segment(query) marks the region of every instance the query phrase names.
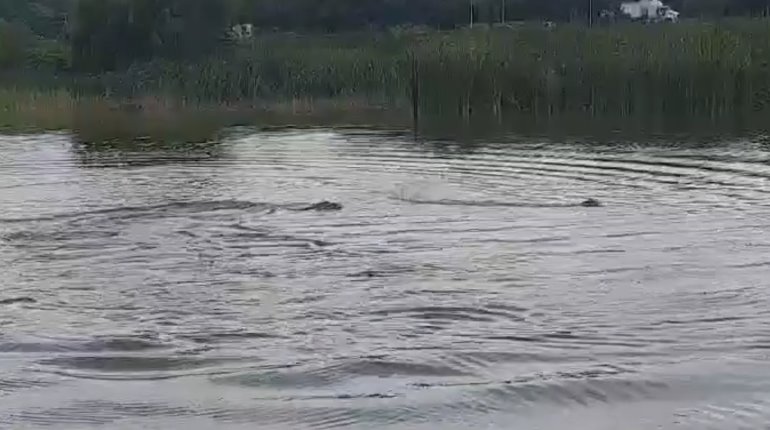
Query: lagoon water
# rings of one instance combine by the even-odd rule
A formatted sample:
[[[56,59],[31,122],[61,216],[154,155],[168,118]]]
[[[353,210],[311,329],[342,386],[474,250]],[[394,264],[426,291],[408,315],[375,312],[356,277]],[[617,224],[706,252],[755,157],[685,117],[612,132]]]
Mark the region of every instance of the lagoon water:
[[[770,146],[762,139],[599,141],[505,136],[469,143],[414,138],[397,133],[329,129],[266,131],[242,128],[227,130],[205,144],[137,142],[129,145],[83,143],[68,133],[0,137],[0,427],[18,429],[469,429],[759,429],[770,423]],[[340,211],[296,211],[298,207],[324,200],[342,203]],[[575,205],[590,196],[605,204],[595,208]]]

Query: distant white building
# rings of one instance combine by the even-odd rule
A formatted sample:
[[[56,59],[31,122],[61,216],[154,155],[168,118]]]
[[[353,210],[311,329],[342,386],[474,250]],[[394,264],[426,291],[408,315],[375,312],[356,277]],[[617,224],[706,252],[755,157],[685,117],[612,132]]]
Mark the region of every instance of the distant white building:
[[[674,22],[678,21],[679,13],[668,6],[663,4],[660,0],[639,0],[632,2],[625,2],[621,4],[620,9],[622,13],[635,20],[644,20],[658,22],[663,21]]]
[[[241,40],[250,39],[254,33],[253,29],[253,25],[249,23],[244,24],[238,24],[231,27],[229,32],[232,38],[237,40]]]

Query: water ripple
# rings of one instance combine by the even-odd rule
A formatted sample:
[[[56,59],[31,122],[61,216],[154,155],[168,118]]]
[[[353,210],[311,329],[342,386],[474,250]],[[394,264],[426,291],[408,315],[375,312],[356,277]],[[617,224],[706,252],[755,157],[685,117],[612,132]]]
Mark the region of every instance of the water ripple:
[[[119,147],[77,144],[66,134],[8,138],[0,152],[0,264],[6,270],[0,285],[0,423],[7,428],[265,428],[557,428],[567,421],[576,428],[762,428],[770,418],[767,356],[770,314],[765,286],[770,267],[764,251],[770,244],[766,219],[770,153],[750,140],[705,147],[643,142],[634,145],[532,140],[516,136],[475,144],[417,141],[404,134],[360,130],[242,131],[206,144],[158,148],[150,141]],[[598,208],[580,205],[588,197],[602,202]]]

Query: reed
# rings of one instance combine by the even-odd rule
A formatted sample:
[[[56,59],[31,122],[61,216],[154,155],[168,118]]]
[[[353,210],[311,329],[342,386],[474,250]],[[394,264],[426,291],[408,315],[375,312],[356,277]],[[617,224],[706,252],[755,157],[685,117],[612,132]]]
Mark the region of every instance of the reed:
[[[10,129],[17,130],[36,129],[57,130],[66,128],[71,125],[71,114],[75,101],[67,90],[61,89],[31,91],[27,89],[8,87],[0,89],[0,130],[6,130]]]
[[[553,29],[527,28],[456,32],[437,37],[419,48],[421,108],[445,110],[454,107],[462,116],[474,112],[494,113],[513,111],[549,116],[572,112],[584,112],[599,116],[648,117],[694,116],[714,118],[726,115],[742,115],[767,108],[770,85],[770,20],[742,20],[717,24],[696,22],[661,26],[629,24],[590,29],[576,26],[564,26]]]
[[[77,94],[97,93],[110,98],[133,98],[144,95],[177,100],[184,105],[217,104],[247,106],[291,105],[302,110],[312,110],[318,100],[355,100],[356,106],[377,106],[409,111],[413,105],[424,115],[469,117],[523,114],[547,117],[578,113],[598,117],[642,118],[646,121],[665,121],[674,118],[740,118],[770,109],[770,19],[736,19],[717,22],[692,21],[669,25],[618,24],[592,28],[576,25],[560,25],[552,29],[535,24],[472,28],[445,32],[355,34],[327,36],[265,35],[194,64],[159,61],[136,65],[127,71],[77,79],[72,91]]]
[[[214,138],[220,130],[234,126],[264,127],[353,126],[366,126],[371,128],[373,124],[386,127],[409,128],[408,116],[393,110],[373,106],[365,100],[341,97],[309,100],[299,99],[282,102],[245,103],[229,102],[190,103],[179,98],[152,96],[147,95],[127,98],[80,94],[63,89],[53,91],[24,88],[8,88],[0,90],[0,134],[36,133],[42,131],[64,131],[72,133],[75,140],[84,143],[134,143],[151,141],[157,143],[204,142]]]

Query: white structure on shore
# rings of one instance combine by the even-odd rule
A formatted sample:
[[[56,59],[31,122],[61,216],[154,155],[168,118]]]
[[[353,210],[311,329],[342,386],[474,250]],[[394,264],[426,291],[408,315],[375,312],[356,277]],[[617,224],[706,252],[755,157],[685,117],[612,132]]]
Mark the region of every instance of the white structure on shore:
[[[622,13],[635,20],[643,20],[657,22],[665,21],[670,22],[674,22],[678,21],[679,12],[672,9],[668,6],[663,4],[660,0],[638,0],[633,2],[625,2],[621,4],[620,9]]]
[[[241,24],[233,25],[228,32],[231,37],[236,40],[244,40],[252,38],[254,33],[253,25],[249,23]]]

